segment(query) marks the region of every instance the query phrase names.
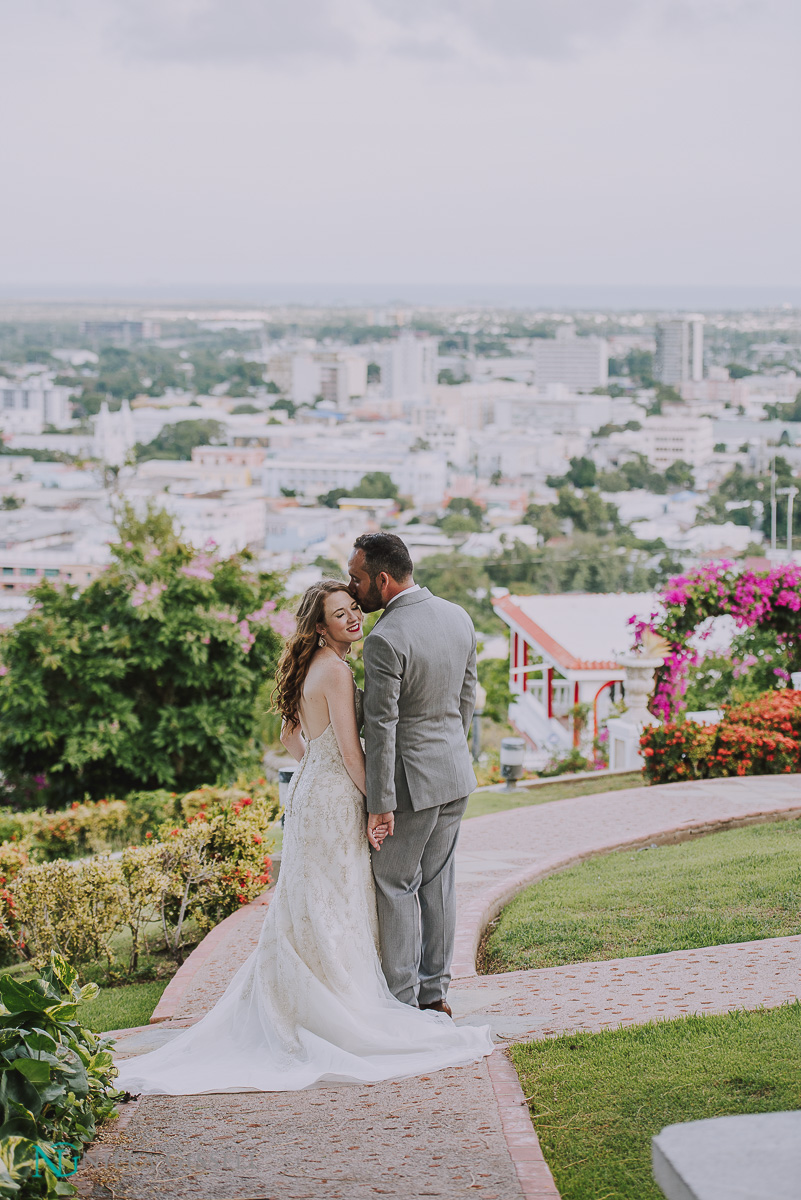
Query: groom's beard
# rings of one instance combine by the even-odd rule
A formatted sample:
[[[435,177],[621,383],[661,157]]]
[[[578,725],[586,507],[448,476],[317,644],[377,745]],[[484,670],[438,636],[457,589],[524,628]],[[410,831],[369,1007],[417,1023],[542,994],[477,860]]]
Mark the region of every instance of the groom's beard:
[[[376,585],[375,580],[371,580],[369,588],[366,593],[359,600],[360,606],[364,612],[371,613],[384,608],[385,606],[379,590]]]

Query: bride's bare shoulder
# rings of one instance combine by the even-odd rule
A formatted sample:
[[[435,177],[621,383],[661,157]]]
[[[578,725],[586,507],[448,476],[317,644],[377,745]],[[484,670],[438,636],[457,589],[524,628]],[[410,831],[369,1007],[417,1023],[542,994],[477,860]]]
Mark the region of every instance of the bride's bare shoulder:
[[[352,681],[353,676],[350,668],[346,662],[336,657],[329,655],[317,655],[313,660],[309,668],[306,679],[306,686],[317,687],[325,687],[332,683],[335,687]]]

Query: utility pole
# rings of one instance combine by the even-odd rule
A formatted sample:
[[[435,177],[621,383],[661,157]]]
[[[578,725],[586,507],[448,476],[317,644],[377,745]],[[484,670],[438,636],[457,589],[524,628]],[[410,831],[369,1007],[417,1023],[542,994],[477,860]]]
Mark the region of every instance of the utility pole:
[[[771,495],[770,503],[771,505],[771,551],[775,552],[776,546],[777,501],[776,490],[775,452],[771,458],[771,475],[770,479]]]
[[[793,513],[794,499],[800,489],[792,485],[785,488],[778,489],[778,495],[783,495],[787,496],[787,513],[786,544],[787,554],[789,558],[792,553],[793,525]]]

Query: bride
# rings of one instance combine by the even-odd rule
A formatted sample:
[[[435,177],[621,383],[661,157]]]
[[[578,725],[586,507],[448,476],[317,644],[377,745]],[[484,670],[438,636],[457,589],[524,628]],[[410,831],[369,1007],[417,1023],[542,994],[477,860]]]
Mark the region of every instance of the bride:
[[[372,1082],[416,1075],[474,1061],[493,1052],[489,1027],[456,1026],[448,1016],[403,1004],[390,993],[381,970],[374,886],[366,830],[364,756],[358,732],[361,721],[361,696],[346,660],[351,645],[362,637],[362,611],[340,582],[324,581],[306,590],[299,607],[296,633],[287,641],[277,673],[276,703],[284,718],[282,741],[299,763],[288,793],[280,876],[255,950],[241,967],[215,1007],[202,1020],[156,1051],[120,1062],[117,1085],[133,1093],[190,1094],[206,1092],[299,1090],[320,1082]],[[379,825],[372,841],[378,850],[388,830]]]

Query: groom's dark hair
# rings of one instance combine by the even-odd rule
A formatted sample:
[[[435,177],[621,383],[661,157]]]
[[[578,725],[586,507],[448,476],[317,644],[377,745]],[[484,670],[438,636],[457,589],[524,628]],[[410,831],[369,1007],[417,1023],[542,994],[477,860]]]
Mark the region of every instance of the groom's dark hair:
[[[354,549],[363,551],[365,569],[372,581],[381,573],[385,573],[397,582],[403,582],[413,574],[413,563],[405,544],[399,536],[385,532],[362,534],[355,540]]]

